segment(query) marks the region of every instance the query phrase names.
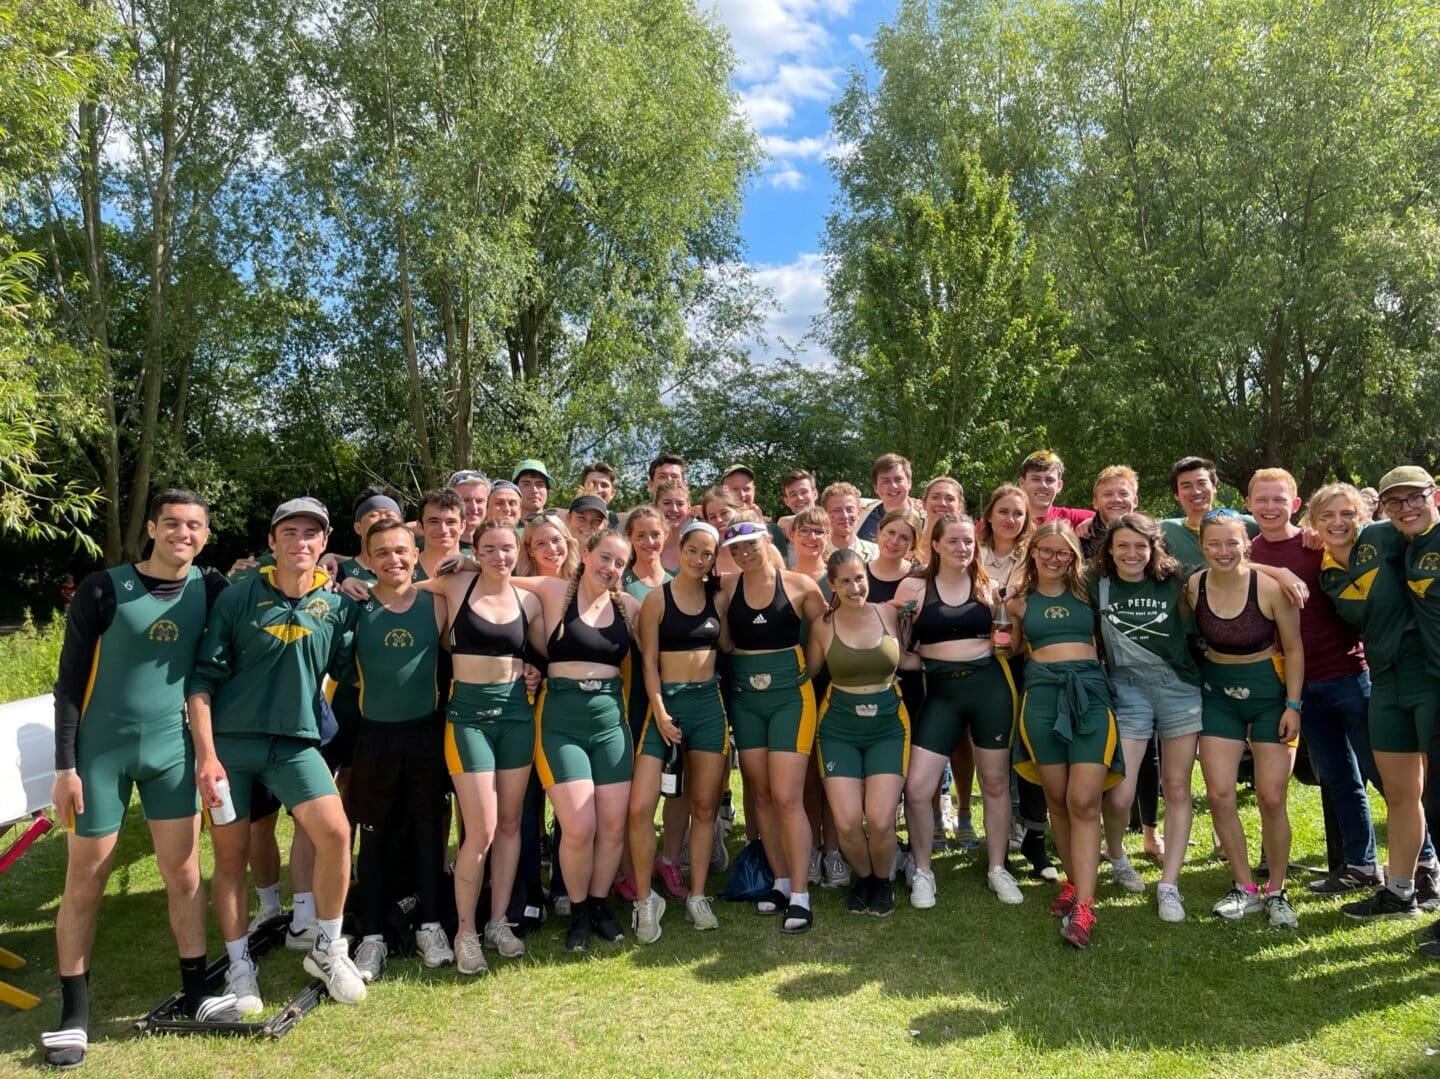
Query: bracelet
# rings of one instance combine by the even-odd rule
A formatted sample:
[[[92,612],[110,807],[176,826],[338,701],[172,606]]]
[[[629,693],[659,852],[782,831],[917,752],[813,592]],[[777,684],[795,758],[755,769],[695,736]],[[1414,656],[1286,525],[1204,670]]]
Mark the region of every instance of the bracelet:
[[[1303,711],[1303,701],[1286,700],[1285,705],[1287,709],[1291,709],[1299,713]]]
[[[73,767],[68,768],[58,768],[54,770],[55,777],[68,776],[73,776],[77,775],[77,770]]]

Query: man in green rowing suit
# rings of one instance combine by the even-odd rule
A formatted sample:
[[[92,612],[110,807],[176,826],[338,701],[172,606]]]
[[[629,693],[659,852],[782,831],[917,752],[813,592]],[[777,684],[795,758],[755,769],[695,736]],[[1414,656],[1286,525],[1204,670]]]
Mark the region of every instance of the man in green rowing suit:
[[[235,819],[211,828],[215,853],[214,904],[230,961],[227,982],[243,1014],[263,1007],[247,945],[245,871],[248,856],[252,785],[258,778],[289,810],[315,846],[314,890],[318,933],[303,962],[307,971],[324,982],[333,1000],[354,1004],[365,997],[365,986],[348,955],[347,943],[340,930],[350,872],[350,826],[329,770],[318,749],[322,677],[347,665],[358,608],[350,598],[324,589],[328,576],[317,567],[331,531],[325,506],[311,497],[284,502],[272,516],[269,544],[277,563],[250,581],[226,590],[211,613],[188,689],[188,709],[196,754],[196,780],[204,805],[213,810],[227,802],[218,785],[227,784]]]
[[[412,577],[418,552],[410,532],[397,515],[375,521],[363,538],[364,552],[377,577],[370,599],[362,603],[355,629],[353,653],[360,715],[350,787],[351,815],[361,830],[358,875],[358,913],[362,939],[354,957],[361,976],[367,983],[379,975],[387,960],[383,929],[386,860],[402,845],[413,854],[420,922],[415,944],[422,960],[430,969],[454,962],[454,954],[439,919],[445,842],[449,781],[444,758],[441,679],[441,637],[448,622],[445,596],[415,589]]]
[[[1183,516],[1160,521],[1167,549],[1180,563],[1186,578],[1207,566],[1199,539],[1199,527],[1202,518],[1214,505],[1218,477],[1214,462],[1198,456],[1187,456],[1172,464],[1169,478],[1173,494],[1183,512]],[[1259,533],[1259,526],[1251,516],[1240,515],[1251,539]]]
[[[45,1059],[52,1067],[73,1068],[84,1062],[88,1045],[88,979],[100,901],[113,866],[118,836],[134,787],[138,787],[168,897],[171,926],[179,951],[185,1011],[193,1017],[210,1020],[239,1018],[222,998],[204,998],[206,959],[205,900],[198,859],[199,818],[193,780],[194,758],[184,720],[184,692],[211,606],[227,586],[222,574],[193,565],[208,537],[208,506],[194,491],[167,488],[152,499],[147,529],[154,547],[146,560],[93,573],[82,580],[69,607],[55,690],[56,761],[52,801],[62,824],[69,829],[65,887],[56,919],[57,960],[63,1008],[58,1029],[41,1037]]]

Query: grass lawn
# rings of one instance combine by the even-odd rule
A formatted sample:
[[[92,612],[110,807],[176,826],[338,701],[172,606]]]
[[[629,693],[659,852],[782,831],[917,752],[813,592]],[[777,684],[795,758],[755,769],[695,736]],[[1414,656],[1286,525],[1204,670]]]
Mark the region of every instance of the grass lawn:
[[[414,959],[394,963],[357,1009],[323,1003],[282,1040],[136,1037],[131,1024],[179,984],[163,892],[137,805],[128,820],[103,913],[93,967],[90,1073],[107,1076],[556,1074],[945,1075],[1298,1075],[1395,1076],[1440,1075],[1437,999],[1440,966],[1414,956],[1413,938],[1422,922],[1354,923],[1298,884],[1291,891],[1302,922],[1298,935],[1269,929],[1262,917],[1226,924],[1207,913],[1229,882],[1224,866],[1209,856],[1208,814],[1197,813],[1198,846],[1182,882],[1191,918],[1178,927],[1159,923],[1152,903],[1158,868],[1136,860],[1152,889],[1134,898],[1102,879],[1097,937],[1084,954],[1064,946],[1045,908],[1054,888],[1025,880],[1023,907],[1002,908],[988,892],[976,854],[950,853],[936,859],[940,903],[927,913],[901,903],[890,919],[846,915],[841,894],[817,892],[817,926],[809,935],[789,938],[745,906],[716,903],[720,932],[696,934],[673,903],[656,946],[600,946],[587,958],[565,954],[554,922],[528,941],[528,957],[511,963],[492,957],[492,974],[464,982],[450,969],[427,973]],[[0,1008],[0,1074],[40,1071],[36,1040],[59,1016],[52,925],[63,877],[64,838],[51,832],[0,880],[0,942],[29,959],[26,969],[1,974],[45,999],[30,1013]],[[1324,863],[1318,799],[1312,789],[1294,786],[1295,860]],[[279,952],[261,963],[261,986],[270,1010],[306,981],[296,953]],[[1245,800],[1247,832],[1259,836],[1252,798]]]

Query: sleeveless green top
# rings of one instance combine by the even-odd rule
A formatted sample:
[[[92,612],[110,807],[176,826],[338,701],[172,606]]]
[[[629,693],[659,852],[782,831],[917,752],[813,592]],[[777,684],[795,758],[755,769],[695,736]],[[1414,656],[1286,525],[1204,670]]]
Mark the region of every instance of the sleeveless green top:
[[[1068,590],[1057,596],[1047,596],[1033,591],[1026,596],[1026,609],[1022,626],[1027,645],[1031,651],[1050,645],[1064,643],[1095,644],[1095,612],[1089,605],[1072,594]]]
[[[181,594],[167,602],[159,600],[147,590],[131,564],[107,569],[116,595],[115,618],[96,643],[90,673],[81,706],[81,724],[99,722],[142,726],[158,731],[181,730],[187,678],[192,670],[207,620],[206,591],[199,568],[191,565]]]
[[[419,591],[407,612],[394,613],[373,598],[362,605],[355,632],[354,659],[359,688],[359,707],[362,717],[375,722],[402,722],[422,718],[435,712],[440,702],[437,672],[441,646],[434,614],[434,598],[429,592]]]
[[[899,640],[884,630],[882,621],[882,638],[876,646],[869,648],[857,648],[847,645],[842,639],[836,626],[826,657],[826,666],[831,676],[832,684],[840,688],[875,685],[889,681],[895,676],[900,656]]]

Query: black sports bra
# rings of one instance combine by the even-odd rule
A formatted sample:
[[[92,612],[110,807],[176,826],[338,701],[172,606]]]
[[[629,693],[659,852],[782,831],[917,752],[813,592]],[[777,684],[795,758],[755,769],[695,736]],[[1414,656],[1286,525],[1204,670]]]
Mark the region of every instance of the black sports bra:
[[[697,614],[688,614],[679,608],[673,596],[671,581],[663,584],[664,605],[658,632],[659,652],[676,652],[696,650],[710,650],[716,647],[720,636],[720,622],[712,594],[707,590],[703,609]]]
[[[878,578],[867,563],[866,570],[868,581],[868,590],[867,601],[874,604],[887,603],[894,597],[899,585],[906,577],[889,580]]]
[[[793,648],[799,645],[802,620],[790,602],[784,588],[781,572],[776,569],[772,599],[766,607],[757,611],[746,602],[744,591],[744,575],[740,576],[727,613],[727,620],[733,645],[737,649],[745,651],[772,651]]]
[[[479,578],[478,573],[468,586],[450,630],[451,654],[458,655],[520,657],[525,646],[528,625],[523,602],[513,587],[519,612],[518,617],[506,623],[494,623],[480,616],[470,605],[471,596]]]
[[[979,601],[973,594],[964,602],[954,605],[943,602],[933,580],[926,584],[923,602],[913,624],[915,644],[923,645],[936,644],[950,641],[989,638],[993,617],[989,606]]]
[[[549,663],[572,662],[591,663],[619,667],[631,647],[631,636],[618,607],[618,601],[612,599],[612,622],[606,627],[595,627],[587,624],[579,617],[578,596],[571,598],[559,625],[549,639],[547,648]]]

